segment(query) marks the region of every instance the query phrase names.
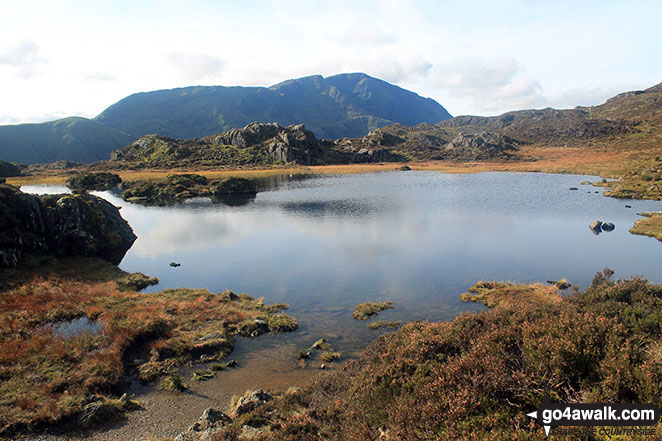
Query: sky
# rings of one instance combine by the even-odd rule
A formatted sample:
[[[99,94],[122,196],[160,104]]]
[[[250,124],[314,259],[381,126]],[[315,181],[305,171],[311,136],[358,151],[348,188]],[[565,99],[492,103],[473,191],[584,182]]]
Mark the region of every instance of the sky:
[[[72,115],[94,117],[115,102],[132,93],[193,85],[268,86],[289,79],[318,74],[326,76],[348,72],[363,72],[436,100],[452,114],[496,115],[513,110],[550,107],[561,108],[599,104],[619,92],[646,88],[662,82],[662,1],[529,0],[455,1],[437,0],[315,1],[107,0],[0,0],[0,124],[48,121]]]

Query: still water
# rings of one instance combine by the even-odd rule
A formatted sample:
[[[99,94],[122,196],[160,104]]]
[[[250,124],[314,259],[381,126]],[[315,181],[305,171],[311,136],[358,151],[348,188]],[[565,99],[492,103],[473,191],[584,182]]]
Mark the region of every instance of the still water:
[[[160,283],[150,290],[181,287],[206,288],[216,292],[227,288],[265,298],[266,303],[285,302],[302,327],[291,335],[261,338],[259,345],[304,348],[323,336],[346,355],[355,355],[379,332],[366,329],[368,324],[351,319],[354,305],[366,301],[392,300],[397,307],[380,315],[383,320],[444,320],[479,306],[460,303],[459,295],[478,280],[533,282],[564,278],[585,288],[596,272],[610,266],[619,279],[639,274],[655,282],[662,282],[662,245],[654,239],[628,233],[639,211],[662,210],[661,201],[626,201],[603,197],[600,189],[578,183],[598,177],[525,173],[446,174],[434,172],[384,172],[370,174],[280,178],[278,182],[264,183],[264,190],[245,205],[229,206],[200,199],[169,207],[145,207],[122,201],[115,192],[96,193],[122,208],[121,214],[131,224],[138,238],[119,266],[129,272],[140,271],[159,278]],[[587,226],[594,219],[615,223],[615,231],[594,235]],[[45,189],[25,186],[24,191],[39,192]],[[168,265],[174,261],[182,264],[175,269]],[[572,186],[580,187],[578,191],[567,190]],[[52,187],[46,191],[63,191]]]

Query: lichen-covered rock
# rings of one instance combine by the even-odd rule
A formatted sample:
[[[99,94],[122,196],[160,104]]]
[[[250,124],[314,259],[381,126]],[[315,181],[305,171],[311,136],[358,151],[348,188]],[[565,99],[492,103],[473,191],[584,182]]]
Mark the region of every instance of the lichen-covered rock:
[[[208,408],[203,413],[196,423],[195,423],[186,431],[175,437],[175,441],[207,441],[212,439],[214,434],[222,429],[223,427],[232,422],[231,418],[220,411],[212,408]]]
[[[24,193],[10,185],[0,184],[0,266],[13,266],[17,264],[24,253],[51,254],[61,257],[70,256],[79,256],[100,257],[115,264],[119,263],[136,238],[129,224],[119,215],[119,209],[103,199],[88,194],[54,195],[37,196]]]
[[[452,157],[465,160],[475,160],[501,158],[509,158],[512,151],[516,150],[518,144],[513,139],[498,133],[482,132],[484,133],[470,134],[460,133],[449,143],[445,147],[446,151],[450,153]]]
[[[261,388],[256,390],[246,392],[243,397],[239,398],[235,406],[234,411],[235,416],[239,416],[250,412],[260,405],[269,401],[274,397],[270,393],[264,392]]]

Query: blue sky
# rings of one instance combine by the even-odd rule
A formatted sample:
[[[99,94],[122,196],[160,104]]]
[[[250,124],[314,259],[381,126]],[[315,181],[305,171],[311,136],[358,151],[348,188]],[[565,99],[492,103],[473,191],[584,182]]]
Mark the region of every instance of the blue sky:
[[[288,79],[314,74],[331,75],[344,72],[364,72],[437,100],[454,115],[467,114],[492,115],[523,108],[568,107],[597,104],[619,92],[649,87],[662,81],[662,1],[572,1],[514,0],[492,1],[210,1],[206,0],[120,1],[105,0],[27,1],[0,0],[0,124],[44,121],[71,115],[92,117],[117,100],[135,92],[193,85],[240,85],[267,86]]]

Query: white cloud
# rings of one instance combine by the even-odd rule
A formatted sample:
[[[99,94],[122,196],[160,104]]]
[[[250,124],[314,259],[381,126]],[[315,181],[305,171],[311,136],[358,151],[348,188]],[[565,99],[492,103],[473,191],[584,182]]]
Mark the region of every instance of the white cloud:
[[[7,66],[15,69],[15,74],[21,78],[29,78],[39,73],[40,65],[46,61],[39,55],[40,48],[33,40],[25,39],[6,49],[4,53],[0,53],[0,67]]]
[[[346,45],[353,46],[363,46],[388,45],[399,41],[397,34],[390,32],[384,32],[372,26],[358,25],[348,30],[342,38],[341,42]]]
[[[174,52],[167,55],[167,62],[177,70],[183,80],[188,82],[201,81],[209,79],[214,80],[223,69],[224,63],[220,58],[204,54],[192,53]]]
[[[475,2],[416,0],[392,0],[353,2],[348,0],[236,2],[215,2],[206,0],[129,2],[68,0],[57,2],[37,0],[30,2],[4,2],[0,25],[0,113],[6,121],[63,113],[92,117],[119,99],[136,92],[200,84],[266,86],[288,79],[315,74],[330,75],[345,72],[364,72],[437,100],[453,114],[496,114],[525,107],[561,106],[594,103],[620,91],[647,87],[661,81],[662,57],[654,57],[662,43],[657,21],[662,12],[662,2],[637,0],[635,6],[621,2],[563,2],[563,8],[554,3],[508,0],[508,7],[488,1]]]

